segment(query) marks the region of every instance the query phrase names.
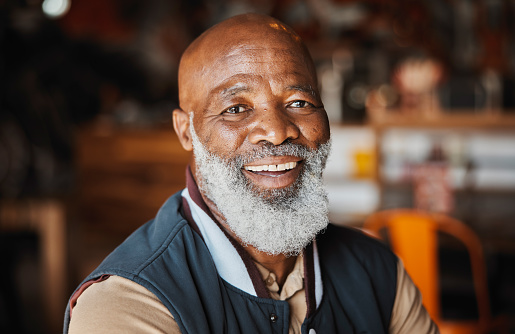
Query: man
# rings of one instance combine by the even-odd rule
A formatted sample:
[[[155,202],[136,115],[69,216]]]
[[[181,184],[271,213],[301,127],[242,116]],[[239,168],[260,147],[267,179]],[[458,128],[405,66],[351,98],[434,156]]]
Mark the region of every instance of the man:
[[[179,90],[180,108],[173,113],[174,128],[184,148],[193,152],[186,189],[170,198],[160,210],[155,219],[141,227],[109,256],[72,296],[65,323],[65,332],[74,333],[336,333],[433,333],[438,331],[421,304],[420,295],[395,256],[379,243],[353,230],[328,225],[328,204],[321,177],[330,146],[329,124],[317,88],[315,68],[308,52],[298,36],[287,26],[267,16],[248,14],[231,18],[211,28],[191,44],[182,57],[179,69]]]

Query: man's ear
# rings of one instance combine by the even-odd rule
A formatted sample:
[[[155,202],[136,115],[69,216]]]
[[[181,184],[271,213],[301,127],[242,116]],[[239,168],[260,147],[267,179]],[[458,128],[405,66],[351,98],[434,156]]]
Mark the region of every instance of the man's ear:
[[[190,121],[189,114],[181,109],[175,109],[173,112],[173,123],[174,129],[184,149],[188,151],[192,151],[192,141],[190,129]]]

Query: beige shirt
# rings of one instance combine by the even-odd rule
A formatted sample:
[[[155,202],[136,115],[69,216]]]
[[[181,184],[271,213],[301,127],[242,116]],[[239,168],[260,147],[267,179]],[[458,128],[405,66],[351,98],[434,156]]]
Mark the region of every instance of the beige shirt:
[[[164,333],[171,334],[180,333],[180,329],[171,314],[155,295],[142,286],[130,280],[117,276],[112,276],[106,280],[95,284],[85,290],[78,299],[73,311],[69,328],[69,334],[107,333],[111,334],[122,333],[127,334],[144,333],[153,334]],[[422,304],[422,299],[420,293],[406,272],[400,259],[398,265],[398,277],[396,297],[389,329],[389,333],[438,333],[437,327],[431,320]],[[302,324],[307,310],[304,287],[304,271],[302,257],[298,257],[294,268],[287,278],[280,293],[275,275],[262,266],[258,264],[258,268],[270,292],[272,298],[279,300],[285,300],[289,303],[291,311],[289,333],[300,333]]]
[[[304,286],[304,264],[302,256],[298,256],[293,270],[287,277],[283,285],[283,289],[279,292],[279,286],[276,280],[276,275],[258,263],[255,263],[270,293],[271,298],[278,300],[284,300],[288,302],[290,307],[290,319],[289,334],[301,334],[301,326],[307,313],[307,307]]]

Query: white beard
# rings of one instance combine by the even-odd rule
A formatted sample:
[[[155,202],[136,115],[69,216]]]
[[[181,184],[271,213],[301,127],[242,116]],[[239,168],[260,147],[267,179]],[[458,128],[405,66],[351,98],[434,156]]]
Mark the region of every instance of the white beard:
[[[207,150],[200,141],[194,129],[191,115],[190,122],[194,156],[197,168],[197,180],[201,191],[215,204],[226,220],[226,224],[245,245],[251,245],[260,251],[273,255],[284,254],[288,256],[297,255],[312,241],[319,232],[328,226],[328,199],[322,180],[322,174],[330,149],[330,141],[313,150],[295,144],[287,143],[277,146],[265,145],[247,154],[224,160]],[[255,188],[242,173],[243,165],[253,160],[273,155],[290,155],[304,159],[300,176],[293,185],[285,189],[263,191]]]

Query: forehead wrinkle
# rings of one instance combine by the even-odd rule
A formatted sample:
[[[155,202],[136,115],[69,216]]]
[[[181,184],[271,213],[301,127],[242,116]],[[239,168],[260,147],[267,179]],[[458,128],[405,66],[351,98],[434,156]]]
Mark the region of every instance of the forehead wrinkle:
[[[208,95],[211,96],[228,97],[233,96],[241,92],[248,92],[252,90],[251,86],[247,82],[257,75],[254,75],[243,73],[239,73],[226,78],[222,81],[215,87],[208,92]]]
[[[200,83],[212,83],[215,87],[198,96],[199,90],[190,88],[188,100],[198,103],[201,110],[211,104],[210,99],[228,99],[240,93],[255,92],[254,83],[279,68],[283,69],[281,73],[274,73],[281,78],[291,75],[294,81],[290,81],[291,85],[281,88],[277,86],[276,94],[294,90],[306,93],[316,98],[318,97],[317,91],[311,86],[316,84],[317,79],[304,52],[297,52],[296,48],[268,48],[249,44],[225,49],[218,57],[203,61],[201,65],[197,63],[190,67],[189,75],[182,76],[191,88]],[[233,74],[223,78],[218,73],[225,68],[232,68]],[[277,66],[281,63],[290,63],[294,64],[286,68]],[[307,68],[310,75],[309,79],[304,72],[300,68]],[[213,78],[221,79],[218,86]],[[214,57],[213,53],[207,57]],[[311,78],[315,82],[310,84]],[[207,65],[211,61],[211,65]]]
[[[304,55],[298,51],[298,45],[289,45],[289,47],[278,47],[255,45],[255,41],[251,41],[243,45],[235,45],[230,49],[226,51],[223,58],[230,59],[238,59],[240,58],[245,59],[258,57],[259,58],[263,58],[269,57],[277,59],[282,57],[286,57],[300,60],[304,60]]]

